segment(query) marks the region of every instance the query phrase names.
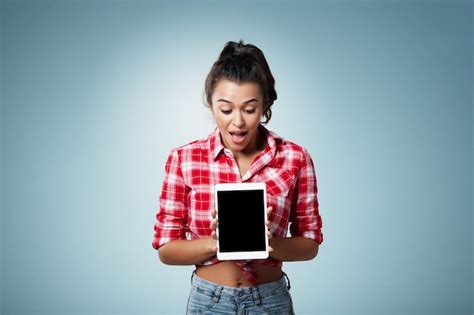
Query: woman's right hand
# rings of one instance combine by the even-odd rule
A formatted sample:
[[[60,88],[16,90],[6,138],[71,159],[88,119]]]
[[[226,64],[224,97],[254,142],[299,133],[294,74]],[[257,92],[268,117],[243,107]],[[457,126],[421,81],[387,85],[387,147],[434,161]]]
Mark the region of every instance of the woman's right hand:
[[[210,227],[212,231],[211,234],[211,238],[214,242],[214,247],[216,253],[217,251],[217,232],[216,232],[218,221],[216,217],[216,211],[217,210],[213,209],[211,211],[211,218]]]
[[[216,219],[217,214],[216,209],[212,209],[211,212],[211,222],[210,226],[212,231],[211,234],[211,239],[212,239],[214,243],[213,244],[216,254],[217,252],[217,217]]]

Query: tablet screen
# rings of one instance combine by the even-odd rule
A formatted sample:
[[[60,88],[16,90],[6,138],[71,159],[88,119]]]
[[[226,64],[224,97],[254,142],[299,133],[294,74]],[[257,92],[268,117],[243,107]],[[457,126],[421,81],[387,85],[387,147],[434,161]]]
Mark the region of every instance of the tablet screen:
[[[218,204],[219,236],[219,251],[224,253],[229,252],[241,252],[266,251],[266,235],[264,203],[264,190],[260,189],[255,190],[239,190],[217,191]]]

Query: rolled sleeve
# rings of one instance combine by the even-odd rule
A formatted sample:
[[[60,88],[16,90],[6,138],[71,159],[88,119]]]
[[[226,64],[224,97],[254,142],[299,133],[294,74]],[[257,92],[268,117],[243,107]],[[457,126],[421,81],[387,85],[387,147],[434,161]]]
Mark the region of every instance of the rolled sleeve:
[[[290,228],[290,232],[292,236],[300,236],[314,240],[319,244],[323,243],[322,224],[322,220],[319,211],[319,205],[317,195],[318,190],[317,186],[317,182],[314,164],[308,152],[304,148],[296,186],[296,191],[294,197],[290,214],[290,219],[291,223]]]
[[[158,213],[156,215],[157,222],[155,224],[154,229],[155,233],[152,245],[156,250],[165,244],[172,240],[182,239],[186,239],[186,231],[188,211],[187,210],[187,196],[189,192],[189,188],[185,185],[181,171],[179,155],[177,151],[173,150],[169,156],[165,168],[165,176],[159,201],[160,204]]]

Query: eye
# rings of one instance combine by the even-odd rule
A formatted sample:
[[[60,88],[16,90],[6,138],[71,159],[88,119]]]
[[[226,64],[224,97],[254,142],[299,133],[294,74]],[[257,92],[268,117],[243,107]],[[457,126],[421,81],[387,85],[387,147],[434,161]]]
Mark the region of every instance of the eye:
[[[247,114],[251,114],[255,113],[256,109],[254,108],[250,109],[246,109],[245,111]]]
[[[226,115],[228,115],[233,111],[231,110],[227,110],[221,109],[221,112]]]

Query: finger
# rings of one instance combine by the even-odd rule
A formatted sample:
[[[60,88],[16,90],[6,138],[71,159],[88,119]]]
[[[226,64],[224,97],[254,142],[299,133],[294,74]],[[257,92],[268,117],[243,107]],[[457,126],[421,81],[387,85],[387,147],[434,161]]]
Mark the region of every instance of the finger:
[[[212,252],[217,252],[217,244],[214,239],[213,241],[212,239],[212,242],[210,248]]]
[[[211,209],[211,217],[214,219],[215,218],[217,214],[216,209]]]
[[[266,219],[265,224],[267,228],[267,231],[271,231],[271,227],[272,225],[270,221],[268,219],[267,221]]]
[[[269,217],[271,212],[272,212],[273,208],[274,207],[271,206],[267,207],[267,217]]]
[[[217,240],[217,234],[214,230],[212,233],[211,231],[211,237],[213,240]]]
[[[215,218],[211,220],[210,225],[211,230],[215,231],[217,227],[218,222],[219,221]]]
[[[268,247],[268,251],[271,252],[273,252],[273,248],[269,245]]]

